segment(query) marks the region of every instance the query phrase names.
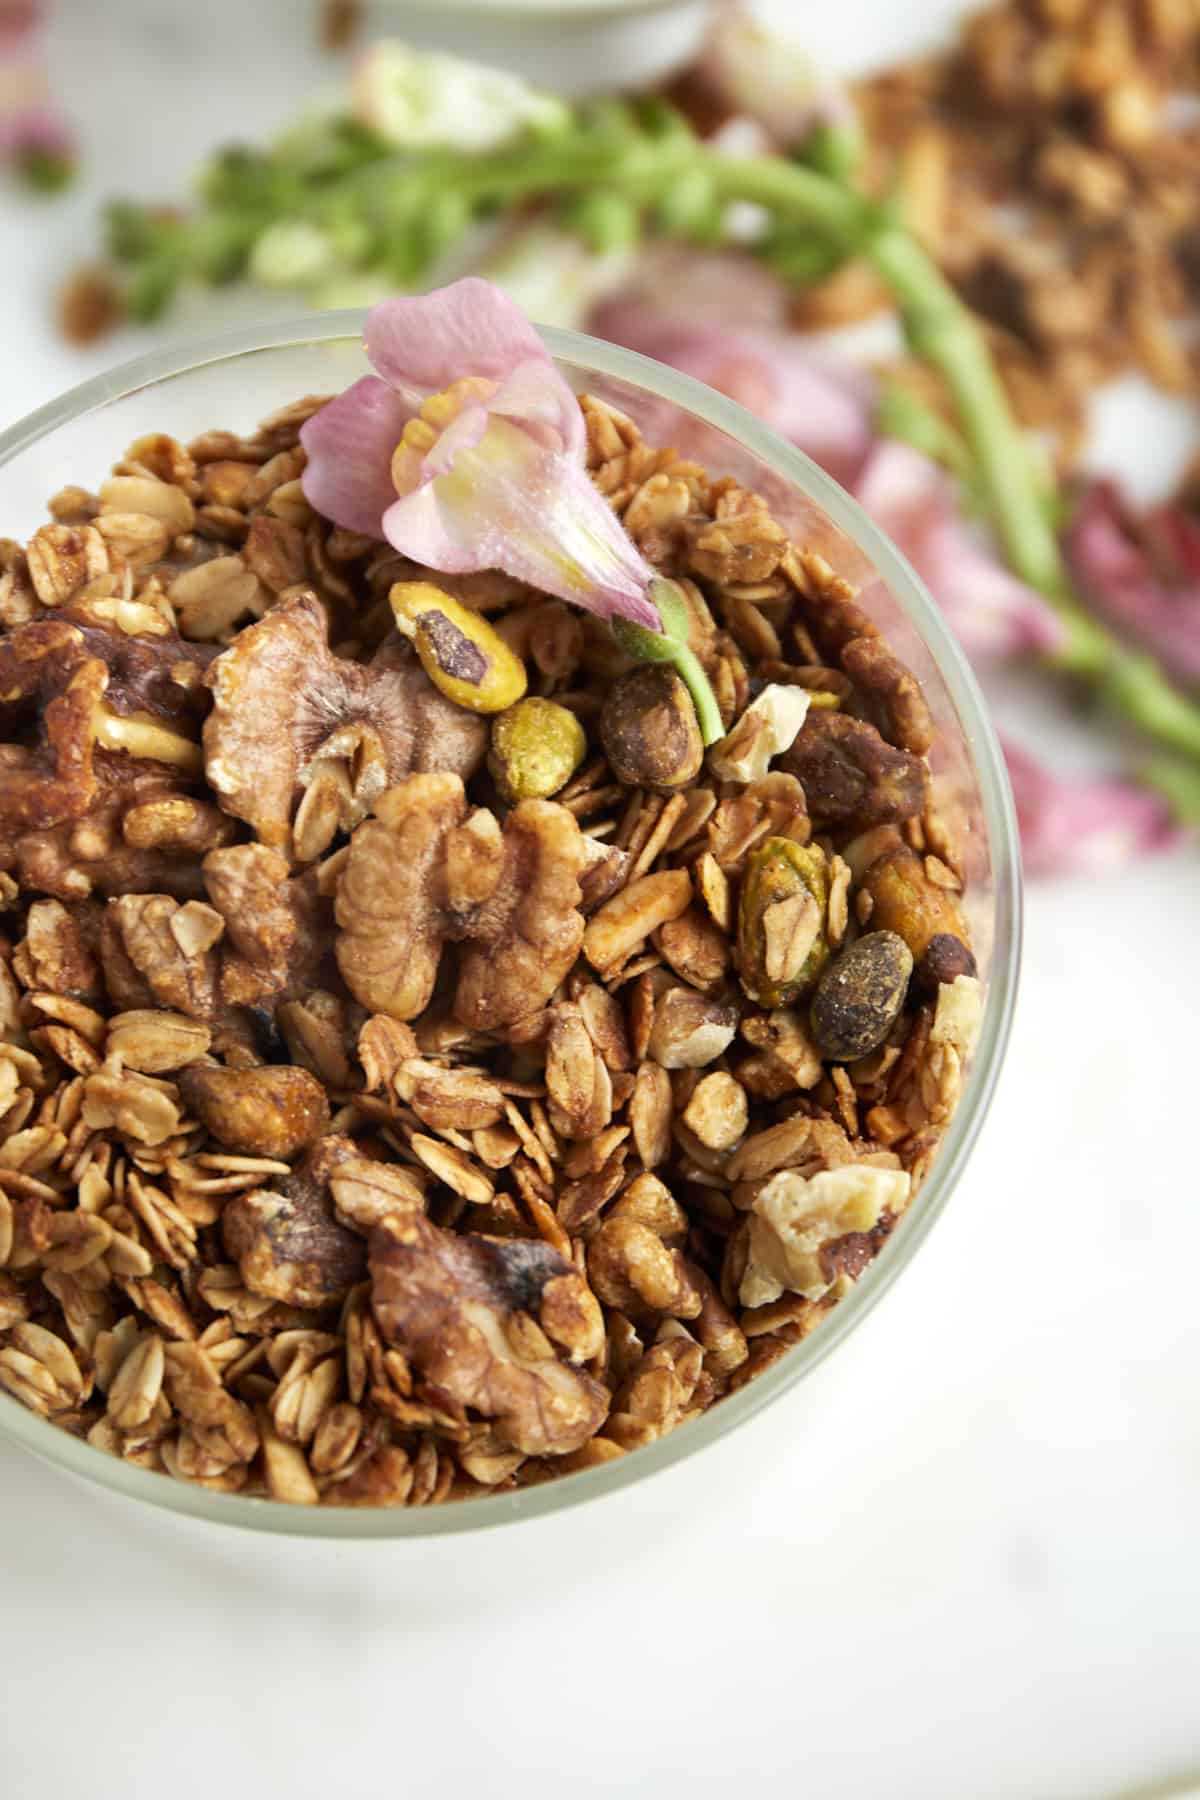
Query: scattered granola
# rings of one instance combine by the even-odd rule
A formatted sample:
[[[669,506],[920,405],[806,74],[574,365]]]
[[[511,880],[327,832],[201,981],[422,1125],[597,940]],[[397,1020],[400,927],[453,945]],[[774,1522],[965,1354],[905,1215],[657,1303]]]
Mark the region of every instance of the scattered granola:
[[[878,1251],[918,1188],[958,1098],[981,1007],[952,842],[934,815],[923,697],[829,565],[788,540],[758,498],[643,440],[633,422],[593,399],[581,402],[591,477],[652,565],[679,585],[692,650],[716,693],[726,734],[706,752],[688,686],[671,667],[635,665],[606,629],[518,579],[488,573],[447,579],[318,514],[303,496],[300,428],[321,403],[306,398],[245,436],[213,430],[186,447],[162,435],[133,445],[95,496],[64,489],[50,523],[6,561],[9,609],[0,643],[0,814],[9,926],[0,966],[0,1384],[13,1399],[101,1449],[177,1480],[303,1505],[418,1505],[519,1487],[626,1455],[710,1408],[815,1327]]]

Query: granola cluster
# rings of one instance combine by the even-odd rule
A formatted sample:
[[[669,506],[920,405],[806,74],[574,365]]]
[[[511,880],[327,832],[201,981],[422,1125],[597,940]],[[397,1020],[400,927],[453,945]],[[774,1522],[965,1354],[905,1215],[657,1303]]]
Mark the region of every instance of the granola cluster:
[[[1087,397],[1098,383],[1123,369],[1137,369],[1166,392],[1196,393],[1195,321],[1200,307],[1200,247],[1195,200],[1200,141],[1194,98],[1200,82],[1200,14],[1193,0],[1002,0],[971,15],[950,49],[888,70],[857,89],[877,182],[901,187],[908,221],[988,327],[994,357],[1022,423],[1056,432],[1061,456],[1069,463],[1082,447]],[[800,301],[801,319],[821,324],[873,309],[885,297],[869,273],[855,267]],[[928,373],[910,365],[904,379],[927,385]]]
[[[678,585],[728,734],[705,755],[675,675],[629,662],[605,625],[502,575],[441,578],[313,514],[303,496],[297,433],[315,398],[268,419],[252,437],[141,438],[96,493],[65,489],[28,545],[0,549],[0,1227],[0,1383],[10,1396],[96,1447],[182,1481],[303,1504],[414,1505],[522,1486],[622,1457],[732,1393],[812,1331],[877,1253],[920,1185],[957,1101],[978,1024],[980,992],[961,903],[963,867],[930,797],[931,721],[918,687],[826,561],[790,540],[758,497],[643,439],[624,416],[585,398],[591,474],[645,554]],[[530,698],[493,721],[447,697],[394,626],[392,588],[432,580],[525,664]]]

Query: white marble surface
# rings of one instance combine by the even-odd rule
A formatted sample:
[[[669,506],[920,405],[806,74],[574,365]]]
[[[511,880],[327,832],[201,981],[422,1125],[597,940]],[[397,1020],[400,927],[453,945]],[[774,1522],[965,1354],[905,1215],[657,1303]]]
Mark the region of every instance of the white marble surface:
[[[1110,1800],[1200,1771],[1200,1438],[1196,1402],[1200,1222],[1193,1145],[1200,860],[1188,850],[1151,867],[1031,892],[1024,985],[1008,1067],[972,1168],[927,1248],[869,1322],[803,1389],[702,1457],[581,1514],[429,1545],[344,1549],[269,1541],[134,1513],[0,1443],[0,1792],[9,1800],[130,1800],[394,1793],[725,1795],[761,1790],[839,1800]],[[73,198],[43,212],[0,196],[3,423],[135,345],[132,339],[79,358],[56,344],[47,320],[46,287],[87,241],[96,198],[119,185],[171,194],[199,151],[252,116],[285,118],[313,69],[300,33],[278,30],[286,5],[241,8],[269,65],[211,49],[178,97],[183,22],[145,3],[150,35],[139,47],[119,36],[115,9],[62,0],[63,75],[88,134],[89,177]],[[870,5],[857,2],[812,27],[861,61]],[[1134,414],[1122,400],[1108,429],[1127,445]],[[909,8],[914,32],[953,9]],[[212,313],[171,322],[178,334],[211,325]]]

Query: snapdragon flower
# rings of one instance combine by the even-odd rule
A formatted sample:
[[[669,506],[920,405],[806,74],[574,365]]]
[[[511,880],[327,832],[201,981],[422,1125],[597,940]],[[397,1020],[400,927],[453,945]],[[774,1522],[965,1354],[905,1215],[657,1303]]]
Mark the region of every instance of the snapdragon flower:
[[[376,373],[362,378],[309,419],[300,435],[309,460],[302,480],[313,508],[347,528],[384,538],[404,554],[439,571],[458,573],[497,568],[605,618],[621,617],[655,633],[662,623],[652,592],[657,579],[589,477],[585,466],[585,426],[576,396],[556,368],[532,324],[498,289],[476,277],[427,295],[384,300],[368,314],[364,342]]]

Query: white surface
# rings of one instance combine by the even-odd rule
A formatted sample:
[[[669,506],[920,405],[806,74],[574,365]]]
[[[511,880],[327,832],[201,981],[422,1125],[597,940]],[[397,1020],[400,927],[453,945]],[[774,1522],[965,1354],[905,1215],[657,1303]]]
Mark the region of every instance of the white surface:
[[[0,1446],[0,1792],[6,1800],[230,1800],[390,1794],[720,1796],[759,1791],[837,1800],[1110,1800],[1200,1770],[1200,1433],[1196,1405],[1199,1226],[1193,1133],[1200,862],[1191,851],[1144,869],[1031,893],[1024,988],[1008,1070],[972,1170],[927,1248],[865,1328],[798,1393],[709,1453],[618,1499],[544,1523],[420,1546],[347,1550],[267,1542],[136,1513]],[[46,317],[45,288],[88,240],[96,196],[122,183],[169,195],[202,148],[253,116],[286,117],[314,67],[298,35],[271,31],[270,87],[241,46],[195,70],[184,108],[170,78],[191,25],[160,17],[156,51],[119,44],[110,10],[74,0],[64,72],[89,131],[89,180],[74,198],[43,212],[0,198],[5,421],[136,345],[133,339],[80,358],[56,345]],[[861,42],[872,7],[860,0],[835,22],[843,43]],[[235,301],[243,318],[271,303]]]

